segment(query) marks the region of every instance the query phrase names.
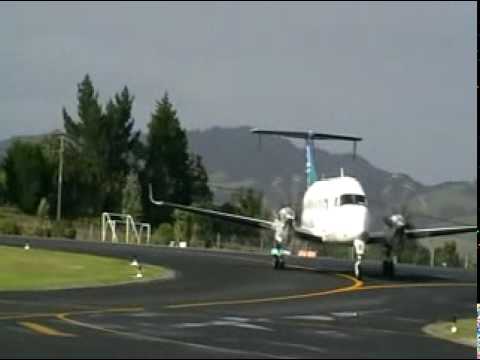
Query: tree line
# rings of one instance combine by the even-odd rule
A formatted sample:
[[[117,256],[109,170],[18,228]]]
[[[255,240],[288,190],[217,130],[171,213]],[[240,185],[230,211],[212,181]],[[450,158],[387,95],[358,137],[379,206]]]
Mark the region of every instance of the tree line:
[[[64,107],[62,111],[64,133],[62,197],[62,218],[97,217],[102,211],[127,213],[150,223],[155,227],[162,223],[169,224],[162,227],[165,239],[175,234],[175,238],[192,239],[205,239],[206,245],[210,245],[218,232],[228,239],[234,236],[254,239],[254,244],[260,236],[258,230],[230,224],[196,215],[174,212],[170,209],[156,206],[150,203],[148,187],[151,183],[156,198],[168,201],[214,208],[212,192],[208,185],[208,176],[200,156],[190,152],[186,132],[182,127],[176,111],[167,93],[156,103],[144,134],[134,128],[135,122],[132,113],[135,98],[126,85],[103,105],[100,101],[99,94],[88,73],[77,86],[77,107],[74,114]],[[0,202],[14,204],[24,212],[30,214],[46,213],[53,219],[57,210],[58,170],[60,151],[59,134],[51,134],[39,138],[35,141],[16,141],[10,146],[0,167]],[[263,202],[263,195],[251,189],[240,189],[232,195],[231,200],[216,208],[224,211],[256,217],[270,216]]]
[[[156,103],[143,142],[140,131],[134,129],[135,121],[131,113],[135,99],[126,85],[103,105],[88,73],[78,85],[76,114],[72,115],[66,108],[62,109],[64,132],[62,207],[62,217],[70,218],[98,216],[102,211],[117,212],[131,212],[154,224],[172,220],[170,210],[152,206],[148,198],[148,184],[152,185],[157,198],[188,204],[195,202],[212,202],[212,193],[208,185],[208,177],[200,156],[189,152],[186,132],[181,126],[175,109],[167,93]],[[55,215],[58,185],[59,135],[51,134],[38,141],[15,141],[8,149],[2,165],[0,179],[3,189],[0,193],[4,200],[16,205],[25,213],[35,214],[42,199],[47,200],[50,216]]]

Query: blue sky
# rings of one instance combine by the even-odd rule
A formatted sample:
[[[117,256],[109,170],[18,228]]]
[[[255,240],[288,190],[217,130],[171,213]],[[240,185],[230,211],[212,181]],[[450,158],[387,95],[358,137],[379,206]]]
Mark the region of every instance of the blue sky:
[[[477,117],[476,90],[476,2],[416,3],[181,3],[2,3],[0,10],[0,139],[15,135],[47,132],[61,126],[61,107],[65,105],[71,114],[75,112],[76,84],[89,72],[103,99],[107,100],[126,83],[136,97],[134,111],[137,127],[143,130],[157,99],[168,90],[186,129],[247,125],[266,128],[305,129],[362,136],[359,152],[375,165],[393,172],[404,172],[427,184],[451,180],[471,180],[476,178]],[[327,150],[345,152],[350,150],[349,146],[328,145]]]

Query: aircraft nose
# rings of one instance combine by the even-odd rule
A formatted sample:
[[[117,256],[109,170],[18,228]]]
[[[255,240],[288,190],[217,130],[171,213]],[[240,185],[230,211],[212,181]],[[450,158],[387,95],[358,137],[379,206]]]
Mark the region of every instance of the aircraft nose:
[[[352,235],[353,237],[358,239],[362,239],[366,236],[369,226],[370,218],[369,213],[367,208],[363,207],[358,207],[360,208],[355,209],[354,224],[352,224]]]

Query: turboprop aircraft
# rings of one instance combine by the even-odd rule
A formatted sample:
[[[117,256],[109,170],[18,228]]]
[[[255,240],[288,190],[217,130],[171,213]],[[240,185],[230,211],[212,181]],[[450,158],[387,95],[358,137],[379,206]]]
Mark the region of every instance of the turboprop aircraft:
[[[286,257],[292,253],[286,247],[293,235],[308,241],[343,246],[352,246],[355,254],[353,270],[356,278],[362,278],[362,260],[365,254],[367,245],[374,244],[383,246],[385,250],[385,258],[382,266],[384,275],[393,277],[395,272],[393,256],[405,242],[414,239],[478,231],[476,226],[462,226],[415,229],[411,228],[402,214],[395,214],[385,218],[387,230],[373,233],[370,229],[370,217],[367,197],[360,182],[352,176],[343,176],[343,172],[337,177],[318,179],[314,159],[314,140],[332,140],[353,142],[355,155],[357,142],[363,139],[358,137],[322,133],[310,131],[283,131],[252,129],[252,133],[262,135],[274,135],[305,140],[307,189],[304,194],[299,220],[291,207],[283,207],[273,221],[233,214],[191,206],[154,200],[151,185],[149,195],[152,203],[158,205],[186,211],[272,231],[274,240],[271,252],[275,269],[284,269]]]

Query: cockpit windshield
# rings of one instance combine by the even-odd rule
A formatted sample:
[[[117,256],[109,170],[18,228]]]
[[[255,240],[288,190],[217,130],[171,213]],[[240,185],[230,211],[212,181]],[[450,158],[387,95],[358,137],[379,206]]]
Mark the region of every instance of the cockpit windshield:
[[[367,206],[367,200],[365,196],[364,195],[350,194],[345,194],[340,197],[340,205],[351,204],[355,204]]]

